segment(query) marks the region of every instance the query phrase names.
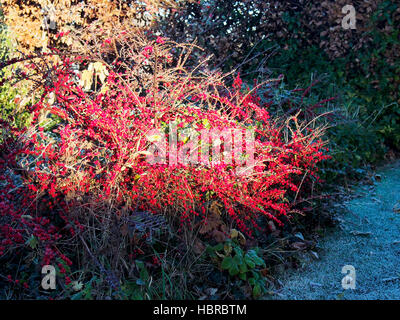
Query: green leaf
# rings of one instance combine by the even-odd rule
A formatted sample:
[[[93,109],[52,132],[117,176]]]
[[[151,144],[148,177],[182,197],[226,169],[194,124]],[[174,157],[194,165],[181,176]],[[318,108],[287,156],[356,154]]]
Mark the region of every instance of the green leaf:
[[[82,290],[81,292],[79,292],[71,296],[71,300],[82,300],[84,293]]]
[[[83,286],[83,283],[79,281],[73,281],[72,284],[72,288],[74,291],[78,291],[82,290]]]
[[[26,244],[27,244],[33,249],[35,249],[37,247],[38,243],[38,242],[37,238],[33,235],[31,235],[31,237],[27,240]]]
[[[248,272],[247,264],[243,261],[239,266],[240,271],[241,273],[245,273]]]
[[[226,270],[231,268],[232,264],[233,264],[233,260],[231,256],[228,256],[224,258],[221,264],[221,268]]]
[[[254,260],[256,264],[256,265],[261,266],[265,266],[265,261],[259,257],[257,256],[255,260]]]
[[[211,129],[209,128],[211,127],[209,122],[208,119],[202,119],[203,126],[207,129]]]
[[[261,276],[259,272],[255,270],[253,270],[251,271],[253,276],[256,281],[260,280],[261,278]]]
[[[144,262],[137,260],[136,263],[136,265],[139,271],[140,277],[143,281],[145,281],[149,280],[150,277],[144,264]]]
[[[249,278],[249,279],[248,281],[250,285],[254,286],[256,282],[254,278]]]
[[[232,276],[234,276],[238,274],[239,274],[239,268],[237,264],[233,263],[230,268],[229,270],[229,274]]]
[[[206,253],[210,255],[213,255],[215,251],[214,247],[213,247],[209,245],[207,245],[206,249]]]
[[[253,290],[253,297],[255,297],[255,298],[260,296],[261,294],[261,288],[260,283],[259,285],[258,283],[254,285]]]
[[[242,264],[243,264],[243,258],[240,256],[236,254],[233,259],[234,263],[238,265],[238,266]]]
[[[243,256],[243,250],[239,247],[234,247],[234,250],[237,255],[242,256]]]
[[[255,263],[251,257],[246,254],[245,259],[246,264],[248,265],[250,269],[256,268],[255,267]]]
[[[265,265],[265,264],[264,260],[260,258],[254,250],[249,250],[247,254],[246,254],[257,266],[261,266]]]

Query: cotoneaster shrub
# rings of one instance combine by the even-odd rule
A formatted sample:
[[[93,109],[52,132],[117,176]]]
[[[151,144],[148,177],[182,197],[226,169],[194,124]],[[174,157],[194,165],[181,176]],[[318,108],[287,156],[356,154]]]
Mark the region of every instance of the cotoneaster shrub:
[[[74,252],[65,244],[71,239],[80,239],[78,246],[83,247],[77,255],[87,250],[86,263],[93,263],[102,270],[102,263],[95,257],[106,256],[112,270],[117,270],[116,275],[106,276],[111,286],[117,288],[119,282],[113,278],[131,272],[126,262],[136,249],[128,239],[126,229],[129,219],[139,211],[149,215],[163,215],[180,229],[200,228],[205,233],[212,233],[220,225],[216,220],[235,226],[250,238],[256,229],[265,231],[268,220],[282,226],[282,215],[288,219],[299,212],[298,201],[310,195],[313,183],[318,182],[318,163],[326,158],[319,128],[313,128],[312,123],[299,123],[295,115],[284,121],[272,120],[267,110],[272,101],[261,104],[255,93],[259,87],[271,85],[271,80],[248,91],[238,75],[231,87],[226,87],[220,74],[209,73],[204,62],[194,70],[186,70],[185,63],[194,49],[193,45],[178,44],[168,40],[124,31],[100,43],[92,42],[85,55],[69,54],[53,50],[52,54],[27,57],[7,63],[24,63],[26,68],[10,81],[32,81],[40,97],[29,109],[32,114],[32,122],[22,131],[2,121],[1,173],[4,181],[1,196],[1,254],[6,255],[34,247],[43,264],[57,263],[62,275],[73,262],[59,248]],[[237,154],[231,163],[220,161],[197,164],[171,163],[154,164],[149,161],[149,147],[160,138],[153,135],[154,129],[165,134],[166,144],[171,134],[169,125],[174,121],[177,125],[178,148],[189,146],[201,129],[254,131],[254,163],[248,173],[238,175],[236,171],[251,154]],[[215,140],[201,141],[201,145],[211,149],[221,147]],[[198,150],[188,149],[183,155],[196,157]],[[52,55],[59,55],[59,62],[47,59]],[[219,232],[224,237],[230,236],[221,228]],[[81,73],[76,69],[81,68],[91,72]],[[251,141],[245,139],[242,147]],[[166,149],[167,160],[171,150]],[[66,284],[71,282],[67,275]]]

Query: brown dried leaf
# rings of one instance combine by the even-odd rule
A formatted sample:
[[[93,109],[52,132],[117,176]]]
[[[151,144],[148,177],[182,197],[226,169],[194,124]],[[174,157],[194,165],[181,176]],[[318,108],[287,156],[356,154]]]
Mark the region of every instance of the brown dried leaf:
[[[226,241],[227,237],[226,234],[218,230],[214,230],[211,234],[215,241],[217,241],[219,243]]]
[[[217,229],[219,226],[223,224],[223,223],[220,216],[218,215],[213,214],[208,217],[207,218],[205,222],[203,222],[199,230],[200,234],[203,234],[211,232],[213,230]]]
[[[307,245],[303,242],[295,242],[291,244],[291,247],[294,249],[299,250],[303,250],[307,248]]]
[[[196,239],[194,243],[193,250],[196,254],[200,255],[201,254],[204,252],[206,247],[205,246],[201,240],[200,239]]]

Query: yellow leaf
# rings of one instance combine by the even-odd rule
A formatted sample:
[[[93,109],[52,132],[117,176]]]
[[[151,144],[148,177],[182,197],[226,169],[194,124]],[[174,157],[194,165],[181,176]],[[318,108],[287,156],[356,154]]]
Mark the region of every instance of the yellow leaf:
[[[91,87],[93,82],[93,71],[91,70],[84,70],[82,73],[80,83],[79,83],[82,88],[86,91],[90,90]]]
[[[136,153],[139,154],[149,156],[154,154],[148,151],[140,151]]]
[[[231,231],[230,238],[233,239],[237,238],[239,234],[239,233],[236,229],[232,229]]]
[[[224,246],[224,251],[226,255],[229,255],[232,251],[232,247],[229,243],[225,243]]]
[[[147,139],[151,142],[159,141],[161,140],[161,136],[159,135],[151,135],[153,136],[148,136]]]
[[[100,80],[103,84],[108,74],[108,71],[106,66],[100,62],[96,62],[92,64],[91,63],[93,69],[96,73],[97,77],[98,75]]]

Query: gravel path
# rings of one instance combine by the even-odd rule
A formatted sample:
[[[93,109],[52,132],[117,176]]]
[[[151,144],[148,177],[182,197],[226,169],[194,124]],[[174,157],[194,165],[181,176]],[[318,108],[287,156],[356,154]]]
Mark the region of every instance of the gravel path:
[[[400,204],[400,162],[384,168],[378,173],[382,179],[373,186],[366,186],[358,187],[355,191],[360,196],[344,204],[350,210],[342,215],[340,225],[320,242],[319,259],[305,265],[302,269],[294,270],[288,273],[281,280],[284,286],[273,298],[278,299],[396,299],[400,299],[400,213],[395,212],[394,207]],[[356,272],[356,288],[344,290],[341,283],[344,276],[341,268],[346,265],[353,265]]]

